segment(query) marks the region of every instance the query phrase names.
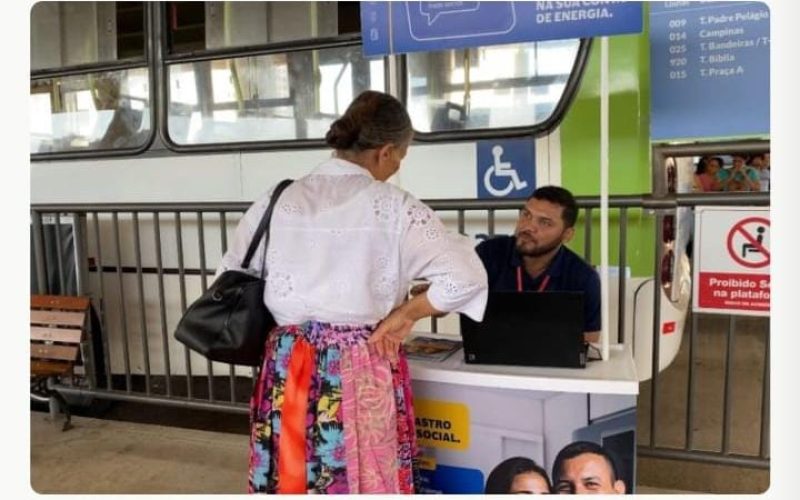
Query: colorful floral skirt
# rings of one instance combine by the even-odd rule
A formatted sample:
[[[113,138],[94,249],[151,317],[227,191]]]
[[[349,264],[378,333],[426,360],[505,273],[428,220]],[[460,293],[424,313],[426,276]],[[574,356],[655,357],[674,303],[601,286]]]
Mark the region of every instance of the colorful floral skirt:
[[[417,482],[415,461],[417,450],[408,364],[402,352],[397,366],[393,367],[365,342],[372,333],[369,328],[333,326],[326,323],[308,322],[301,325],[281,326],[271,332],[266,346],[265,357],[250,405],[251,421],[249,491],[254,493],[413,493]]]

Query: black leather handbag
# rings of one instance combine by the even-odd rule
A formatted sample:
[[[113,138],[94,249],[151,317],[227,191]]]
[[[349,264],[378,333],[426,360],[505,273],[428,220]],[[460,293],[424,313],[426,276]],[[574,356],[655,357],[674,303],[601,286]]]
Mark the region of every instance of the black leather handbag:
[[[285,188],[292,183],[292,179],[285,179],[275,188],[268,207],[263,216],[241,264],[241,269],[247,269],[263,235],[265,248],[261,271],[261,275],[257,277],[240,270],[227,270],[218,277],[206,292],[187,309],[176,328],[175,338],[193,350],[198,352],[210,360],[239,365],[259,366],[261,361],[268,333],[277,324],[263,301],[265,281],[266,251],[269,240],[270,222],[275,203]]]

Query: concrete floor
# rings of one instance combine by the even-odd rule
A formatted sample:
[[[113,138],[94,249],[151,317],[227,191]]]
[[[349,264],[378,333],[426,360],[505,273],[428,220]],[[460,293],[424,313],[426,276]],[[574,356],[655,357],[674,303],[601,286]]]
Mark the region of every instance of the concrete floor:
[[[49,413],[31,412],[31,488],[38,493],[101,494],[129,493],[144,494],[184,493],[205,494],[226,493],[230,494],[247,493],[247,435],[205,431],[75,416],[72,429],[64,432],[50,420]]]

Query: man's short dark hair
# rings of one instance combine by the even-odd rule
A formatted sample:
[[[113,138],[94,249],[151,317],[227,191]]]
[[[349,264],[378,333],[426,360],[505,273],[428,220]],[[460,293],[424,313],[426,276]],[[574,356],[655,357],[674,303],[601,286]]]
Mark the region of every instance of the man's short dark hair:
[[[553,483],[557,485],[561,478],[563,465],[566,461],[586,453],[592,453],[603,457],[608,464],[612,475],[611,480],[612,484],[620,478],[620,475],[616,459],[610,452],[600,445],[596,443],[587,441],[577,441],[566,446],[559,452],[554,461],[552,474]]]
[[[565,227],[569,228],[574,226],[577,219],[578,211],[576,202],[571,192],[561,187],[555,186],[544,186],[535,190],[528,200],[533,199],[543,200],[562,206],[562,219],[565,223]]]
[[[552,490],[552,486],[546,471],[531,459],[524,457],[513,457],[503,461],[494,468],[490,473],[487,479],[485,491],[486,494],[505,494],[510,493],[511,488],[514,478],[520,474],[532,472],[541,476],[545,481],[549,490]]]

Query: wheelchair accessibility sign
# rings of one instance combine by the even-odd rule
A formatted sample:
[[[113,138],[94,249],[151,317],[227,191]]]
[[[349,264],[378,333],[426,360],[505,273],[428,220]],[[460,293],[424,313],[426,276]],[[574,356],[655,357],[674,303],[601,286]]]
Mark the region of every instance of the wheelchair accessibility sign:
[[[483,140],[477,142],[477,176],[478,198],[482,199],[491,198],[528,198],[535,189],[535,148],[533,139],[525,138],[523,139],[493,140]]]

